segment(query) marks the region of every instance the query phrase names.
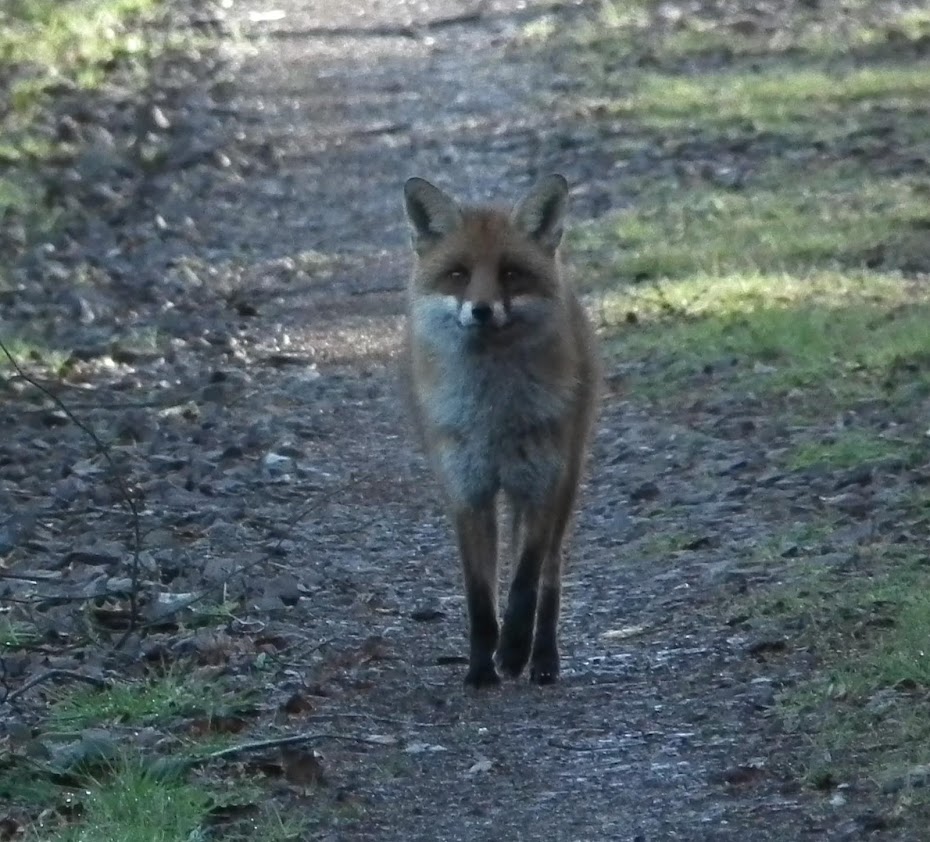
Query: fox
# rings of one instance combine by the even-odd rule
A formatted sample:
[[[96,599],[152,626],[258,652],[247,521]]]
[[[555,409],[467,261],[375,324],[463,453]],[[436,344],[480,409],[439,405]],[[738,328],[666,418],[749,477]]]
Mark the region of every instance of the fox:
[[[469,628],[469,655],[465,684],[475,689],[500,684],[500,674],[517,679],[529,662],[531,682],[541,685],[557,682],[560,670],[558,628],[561,606],[563,545],[573,514],[598,403],[601,365],[593,328],[573,286],[564,277],[560,253],[569,193],[568,181],[554,173],[539,180],[510,210],[493,205],[463,205],[424,178],[412,177],[404,183],[404,205],[411,232],[413,266],[407,286],[402,365],[415,433],[439,486],[444,507],[454,529],[463,573]],[[501,623],[498,618],[498,515],[501,501],[509,508],[513,574]]]

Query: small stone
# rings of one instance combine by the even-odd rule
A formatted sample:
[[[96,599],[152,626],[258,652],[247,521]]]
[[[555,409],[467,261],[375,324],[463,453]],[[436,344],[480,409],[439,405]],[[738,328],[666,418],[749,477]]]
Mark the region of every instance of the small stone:
[[[268,452],[262,460],[262,467],[264,472],[271,478],[286,478],[294,470],[295,466],[294,460],[287,456],[272,452]]]
[[[660,491],[658,485],[652,481],[646,481],[633,490],[630,494],[630,500],[633,502],[649,501],[657,499],[660,495]]]
[[[767,652],[781,652],[787,650],[787,642],[783,637],[767,636],[760,636],[748,642],[745,650],[750,654],[761,654]]]
[[[410,615],[411,619],[418,622],[432,622],[440,619],[446,616],[445,612],[439,609],[432,607],[425,607],[414,610]]]
[[[867,464],[863,464],[850,469],[842,473],[835,483],[834,488],[838,490],[854,485],[865,485],[871,482],[873,478],[873,467]]]

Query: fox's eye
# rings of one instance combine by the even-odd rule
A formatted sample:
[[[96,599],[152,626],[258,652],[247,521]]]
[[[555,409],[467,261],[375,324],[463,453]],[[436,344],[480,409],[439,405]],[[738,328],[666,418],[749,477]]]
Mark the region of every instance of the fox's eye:
[[[467,274],[465,270],[461,268],[456,268],[449,271],[447,274],[448,279],[454,283],[463,283],[467,278]]]
[[[504,267],[501,272],[501,277],[504,284],[511,285],[515,285],[519,284],[526,279],[527,275],[526,273],[515,267]]]

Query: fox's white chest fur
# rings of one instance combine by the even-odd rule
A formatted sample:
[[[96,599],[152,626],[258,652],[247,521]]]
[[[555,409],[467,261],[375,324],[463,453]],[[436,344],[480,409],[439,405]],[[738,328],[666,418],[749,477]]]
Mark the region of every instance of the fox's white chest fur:
[[[501,488],[516,499],[536,503],[543,501],[557,482],[565,464],[560,443],[562,428],[571,406],[571,387],[547,381],[532,365],[540,343],[548,340],[544,330],[504,349],[488,348],[473,334],[456,323],[450,305],[435,300],[414,308],[413,339],[431,356],[435,376],[429,389],[418,396],[427,427],[435,434],[438,446],[433,458],[447,492],[457,503],[480,505],[489,502]]]

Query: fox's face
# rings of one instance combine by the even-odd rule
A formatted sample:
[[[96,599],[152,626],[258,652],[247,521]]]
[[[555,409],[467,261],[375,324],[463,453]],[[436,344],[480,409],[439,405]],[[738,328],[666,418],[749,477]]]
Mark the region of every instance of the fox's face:
[[[418,332],[438,338],[444,332],[463,332],[474,340],[491,342],[536,331],[561,309],[561,283],[557,259],[568,186],[560,175],[543,180],[510,214],[490,208],[460,208],[455,201],[423,179],[410,179],[405,186],[406,209],[413,229],[417,266],[411,283],[412,315]]]

